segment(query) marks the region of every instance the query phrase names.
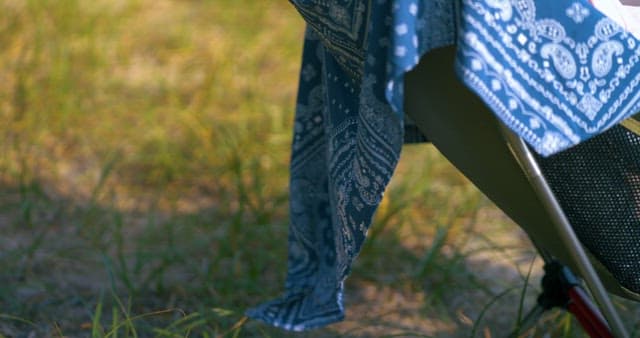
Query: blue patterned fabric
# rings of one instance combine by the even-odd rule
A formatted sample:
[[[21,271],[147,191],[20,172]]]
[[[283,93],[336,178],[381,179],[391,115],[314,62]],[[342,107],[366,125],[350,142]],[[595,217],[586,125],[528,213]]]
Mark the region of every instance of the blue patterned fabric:
[[[431,49],[457,43],[456,70],[460,78],[490,106],[498,117],[543,155],[556,153],[603,131],[640,109],[640,73],[638,41],[583,0],[291,0],[308,24],[301,68],[290,173],[290,219],[288,270],[284,296],[246,311],[249,316],[285,329],[298,331],[326,325],[343,319],[343,283],[365,239],[367,230],[397,163],[404,139],[403,94],[403,76]]]

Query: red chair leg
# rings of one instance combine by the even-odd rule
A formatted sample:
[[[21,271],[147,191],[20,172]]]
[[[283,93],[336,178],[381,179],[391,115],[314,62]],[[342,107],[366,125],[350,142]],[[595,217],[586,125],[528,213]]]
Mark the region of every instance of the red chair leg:
[[[518,337],[535,325],[535,323],[544,311],[557,307],[562,308],[570,312],[576,319],[588,335],[592,338],[613,338],[614,336],[606,321],[601,313],[582,288],[579,281],[569,269],[556,261],[552,260],[546,263],[544,268],[545,274],[542,280],[542,292],[538,298],[536,307],[533,310],[523,321],[518,329],[509,336],[512,337]]]
[[[602,315],[591,301],[588,295],[579,286],[575,286],[568,290],[570,301],[567,306],[567,310],[574,315],[574,316],[589,335],[591,338],[612,338],[614,337]]]

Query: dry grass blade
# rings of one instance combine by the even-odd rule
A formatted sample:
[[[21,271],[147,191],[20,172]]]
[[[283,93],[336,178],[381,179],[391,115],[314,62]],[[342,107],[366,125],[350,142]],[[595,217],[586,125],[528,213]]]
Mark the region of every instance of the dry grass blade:
[[[347,321],[305,334],[288,333],[248,320],[241,314],[250,306],[281,293],[285,278],[288,213],[288,165],[304,23],[286,1],[184,0],[2,0],[0,6],[0,190],[0,336],[131,337],[468,337],[475,323],[493,337],[516,324],[515,308],[501,305],[532,302],[534,289],[523,289],[523,270],[529,266],[531,248],[522,234],[433,148],[425,145],[406,147],[400,164],[376,218],[368,241],[346,286]],[[562,316],[549,316],[536,331],[578,335]],[[631,319],[640,318],[637,305],[624,304]],[[505,291],[513,289],[523,290],[516,297]]]

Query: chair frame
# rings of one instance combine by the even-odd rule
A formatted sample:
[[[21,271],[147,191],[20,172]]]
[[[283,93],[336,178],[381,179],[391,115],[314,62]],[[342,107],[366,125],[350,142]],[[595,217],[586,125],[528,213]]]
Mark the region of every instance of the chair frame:
[[[559,235],[574,260],[579,271],[587,286],[608,324],[612,334],[616,337],[625,338],[629,336],[619,315],[615,309],[607,292],[588,256],[585,249],[580,242],[571,225],[554,195],[542,172],[535,158],[524,141],[504,125],[500,124],[502,132],[513,155],[517,160],[532,186],[541,199],[554,224]],[[594,318],[592,313],[577,311],[574,315],[584,325],[590,321],[587,317]],[[551,263],[552,259],[541,247],[534,243],[547,264]],[[599,333],[590,331],[588,327],[584,327],[592,337],[602,337]],[[581,295],[577,295],[575,301],[586,300]],[[533,316],[539,313],[539,309],[534,309]]]

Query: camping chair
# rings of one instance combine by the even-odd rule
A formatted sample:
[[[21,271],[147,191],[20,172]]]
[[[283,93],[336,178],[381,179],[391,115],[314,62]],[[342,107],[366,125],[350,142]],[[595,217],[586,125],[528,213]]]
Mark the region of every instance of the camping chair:
[[[543,279],[543,292],[536,307],[523,321],[521,328],[512,333],[514,337],[528,329],[544,310],[556,306],[564,307],[573,313],[591,337],[628,337],[625,329],[609,298],[607,291],[632,300],[640,301],[640,137],[623,126],[617,126],[577,146],[547,158],[532,154],[521,139],[501,125],[480,99],[457,80],[453,70],[455,47],[446,47],[428,53],[405,79],[405,111],[410,118],[442,154],[488,197],[526,232],[545,262],[546,275]],[[569,270],[565,266],[576,272],[586,283],[598,306],[594,307]]]

